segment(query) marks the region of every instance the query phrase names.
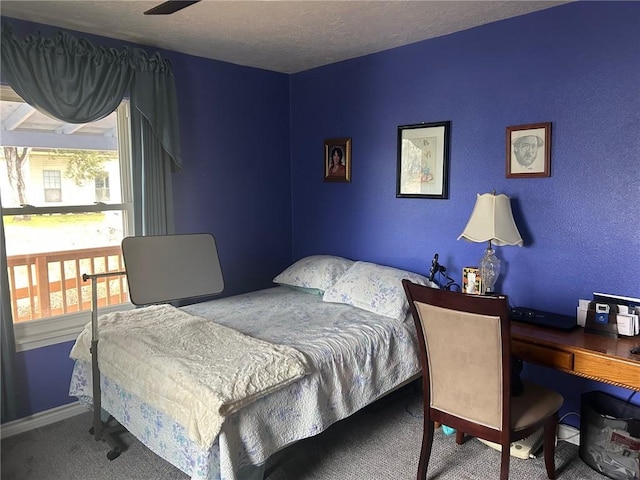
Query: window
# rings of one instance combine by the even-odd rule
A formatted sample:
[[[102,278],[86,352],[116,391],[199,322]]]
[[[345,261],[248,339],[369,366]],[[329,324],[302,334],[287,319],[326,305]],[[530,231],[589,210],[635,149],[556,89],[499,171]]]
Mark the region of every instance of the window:
[[[107,202],[110,200],[109,183],[109,178],[108,174],[103,173],[95,177],[95,202]]]
[[[44,197],[44,202],[62,202],[61,187],[61,178],[60,171],[56,170],[44,170],[43,173]]]
[[[91,284],[82,280],[82,274],[122,271],[124,267],[120,247],[122,237],[133,233],[133,211],[130,178],[128,101],[123,101],[117,111],[102,119],[88,124],[68,124],[45,115],[24,102],[10,87],[1,86],[0,91],[0,120],[2,127],[0,158],[0,199],[2,203],[12,308],[17,348],[22,350],[74,339],[87,321],[91,303]],[[126,280],[122,275],[98,280],[98,302],[102,312],[118,308],[130,308]]]

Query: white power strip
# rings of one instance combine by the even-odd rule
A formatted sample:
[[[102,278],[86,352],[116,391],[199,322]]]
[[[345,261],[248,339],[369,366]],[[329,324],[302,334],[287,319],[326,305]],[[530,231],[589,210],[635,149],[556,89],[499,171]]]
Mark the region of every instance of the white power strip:
[[[534,458],[534,454],[538,451],[543,441],[543,430],[541,429],[530,436],[513,443],[510,446],[510,455],[521,459]],[[557,441],[565,441],[573,444],[579,446],[580,442],[580,432],[577,428],[564,424],[558,424]],[[478,438],[483,443],[501,452],[501,445]]]
[[[524,459],[533,458],[535,454],[542,444],[543,436],[543,430],[541,429],[531,435],[515,442],[511,443],[510,448],[510,455],[517,458]],[[477,438],[483,443],[501,452],[502,449],[500,444],[494,443],[483,439]]]

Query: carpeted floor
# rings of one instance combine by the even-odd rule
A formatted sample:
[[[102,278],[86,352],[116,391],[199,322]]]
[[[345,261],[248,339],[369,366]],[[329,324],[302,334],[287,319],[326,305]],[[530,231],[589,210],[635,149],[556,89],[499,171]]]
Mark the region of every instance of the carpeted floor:
[[[268,463],[266,480],[411,480],[415,478],[422,432],[421,398],[414,390],[406,390],[389,401],[365,410],[335,425],[319,436],[299,442],[272,457]],[[3,440],[1,447],[1,479],[9,480],[185,480],[189,477],[154,454],[128,434],[123,437],[129,449],[111,462],[105,457],[109,447],[105,442],[95,442],[88,431],[92,421],[90,412],[63,421]],[[468,440],[463,446],[456,446],[454,436],[446,436],[438,431],[435,440],[427,479],[434,480],[483,480],[499,478],[499,453],[476,440]],[[580,460],[577,446],[561,441],[557,446],[556,463],[559,480],[603,480],[607,478],[595,472]],[[547,478],[542,458],[523,460],[512,457],[510,471],[511,480],[542,480]]]

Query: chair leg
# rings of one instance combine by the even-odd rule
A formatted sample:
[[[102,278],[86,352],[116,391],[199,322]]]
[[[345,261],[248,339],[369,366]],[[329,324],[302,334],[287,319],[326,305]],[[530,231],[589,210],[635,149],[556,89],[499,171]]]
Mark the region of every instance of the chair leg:
[[[464,442],[464,432],[460,431],[461,430],[456,430],[456,442],[458,445],[462,445]]]
[[[500,476],[500,480],[508,480],[509,476],[510,456],[510,445],[508,442],[506,445],[502,445],[501,454],[501,463]]]
[[[556,432],[559,419],[557,411],[553,416],[548,419],[544,424],[543,441],[544,458],[547,475],[550,480],[555,480],[556,476],[555,459]]]
[[[429,419],[425,416],[424,425],[423,437],[418,469],[417,480],[425,480],[433,442],[434,432],[434,422]]]

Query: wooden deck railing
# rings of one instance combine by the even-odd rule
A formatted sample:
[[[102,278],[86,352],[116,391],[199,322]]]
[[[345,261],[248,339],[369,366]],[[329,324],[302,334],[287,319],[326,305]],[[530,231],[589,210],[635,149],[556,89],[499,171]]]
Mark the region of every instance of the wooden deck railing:
[[[12,309],[14,322],[37,319],[79,311],[89,311],[91,307],[91,282],[82,280],[82,275],[107,272],[124,271],[124,265],[120,246],[113,246],[78,250],[17,255],[7,257]],[[97,280],[98,306],[114,305],[128,301],[127,283],[125,276],[116,276]]]

